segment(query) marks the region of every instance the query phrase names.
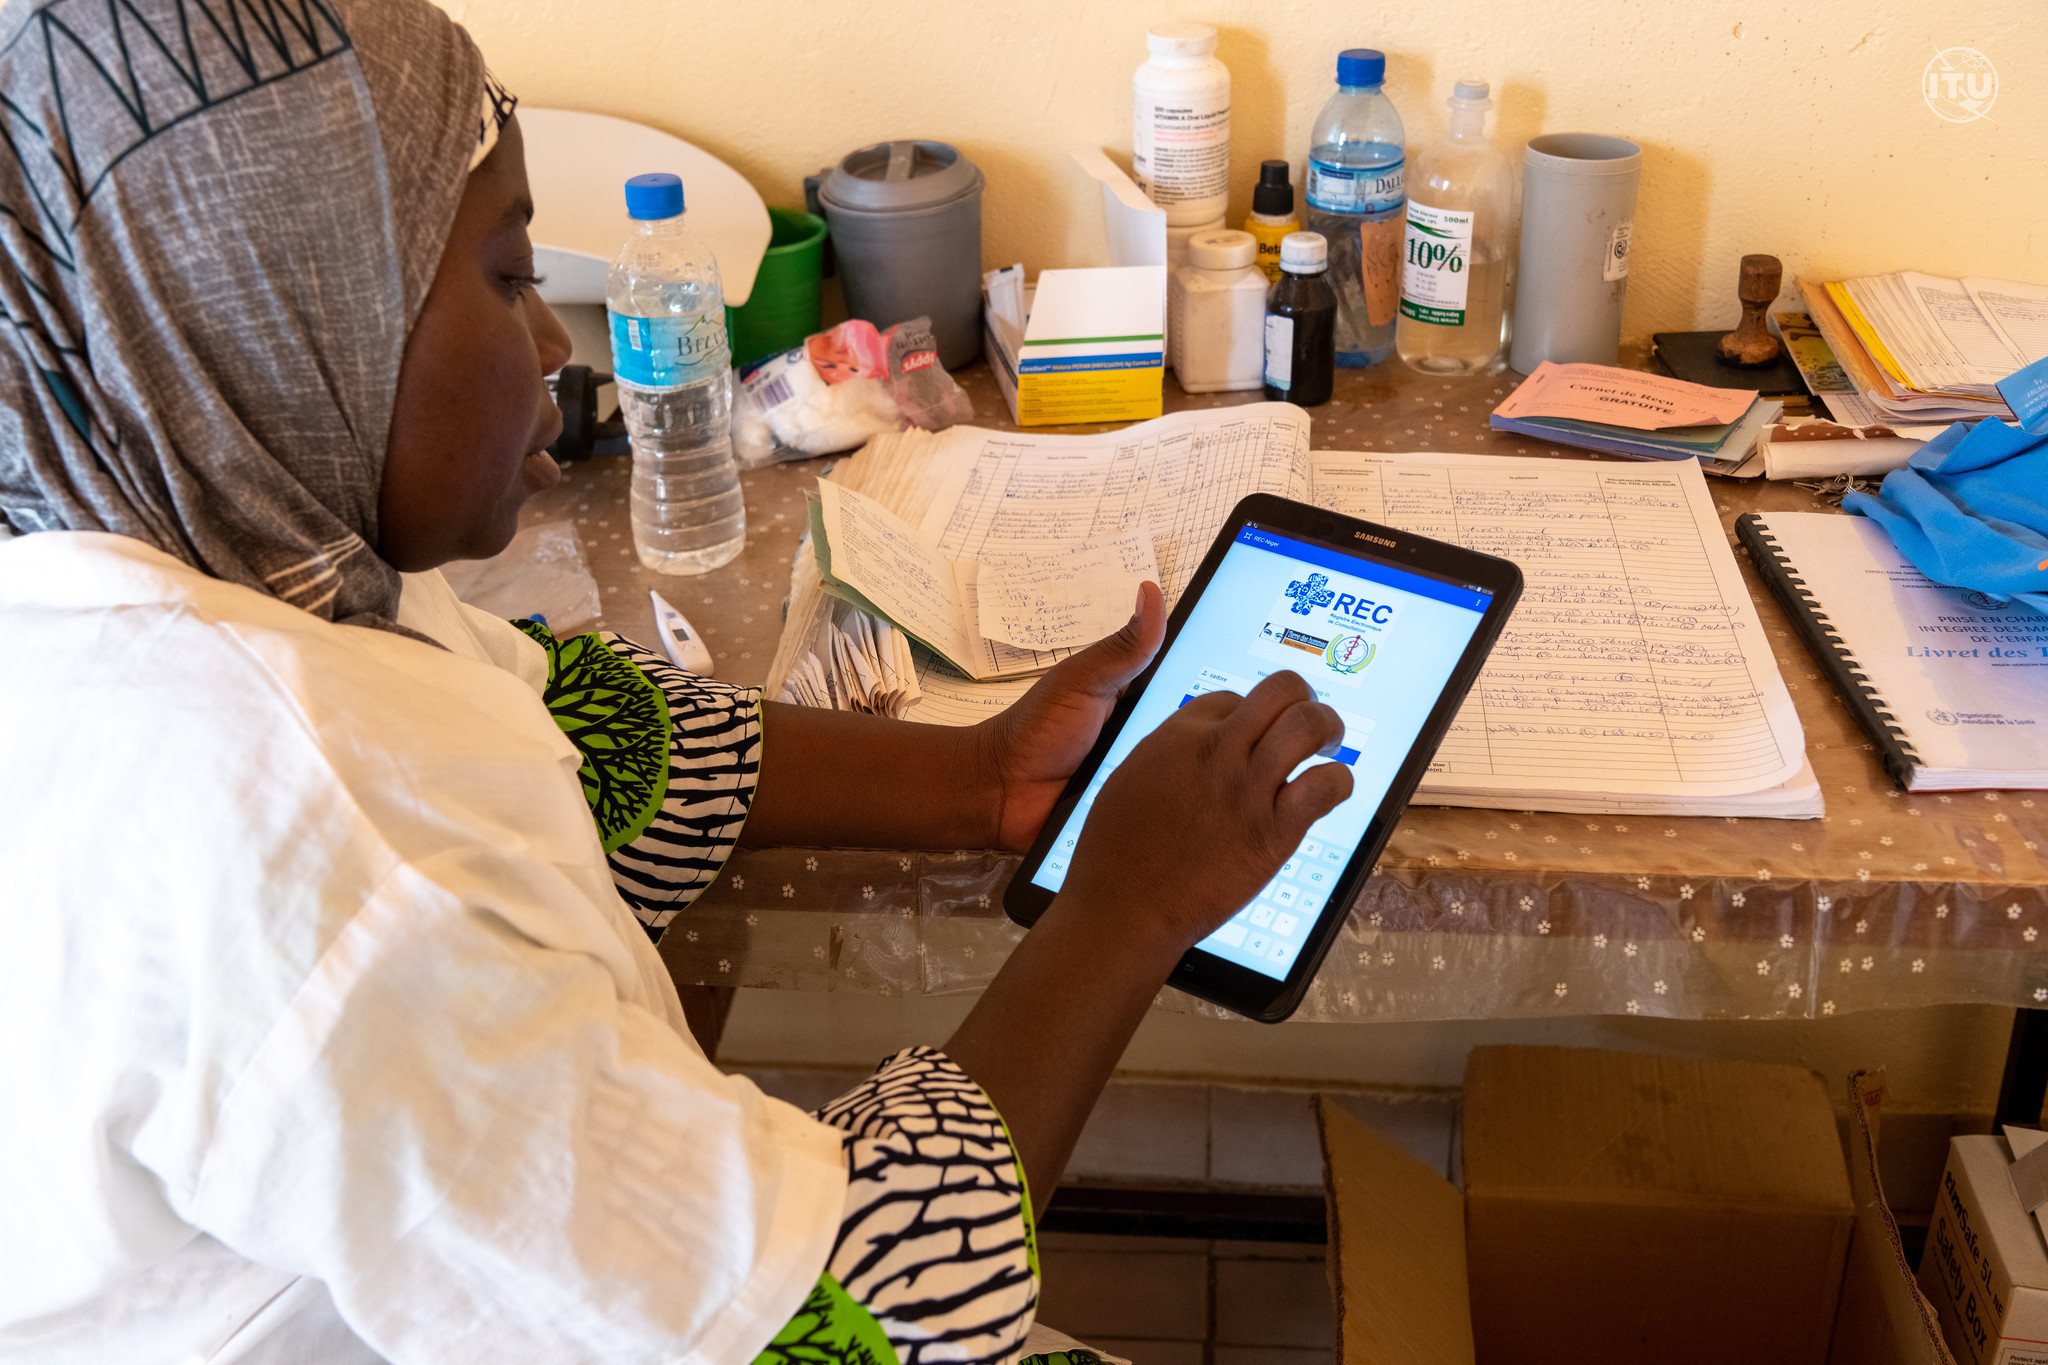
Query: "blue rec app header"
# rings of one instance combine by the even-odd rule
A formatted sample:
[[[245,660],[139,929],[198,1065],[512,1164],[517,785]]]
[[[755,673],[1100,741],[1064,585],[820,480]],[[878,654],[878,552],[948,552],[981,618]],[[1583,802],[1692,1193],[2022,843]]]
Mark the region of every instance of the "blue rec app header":
[[[1352,576],[1368,580],[1482,614],[1493,603],[1491,594],[1473,590],[1344,553],[1338,550],[1245,526],[1236,539],[1239,543]]]

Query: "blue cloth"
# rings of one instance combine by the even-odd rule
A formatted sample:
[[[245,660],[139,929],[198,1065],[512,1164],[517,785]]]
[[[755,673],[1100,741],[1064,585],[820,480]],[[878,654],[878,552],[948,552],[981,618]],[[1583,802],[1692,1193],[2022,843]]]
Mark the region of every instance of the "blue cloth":
[[[1946,585],[1978,591],[2002,601],[2015,598],[2048,613],[2048,435],[2033,435],[2002,422],[1985,420],[1972,427],[1956,423],[1913,454],[1907,467],[1888,474],[1877,494],[1851,493],[1842,502],[1845,510],[1872,518],[1885,528],[1901,552],[1928,577]]]

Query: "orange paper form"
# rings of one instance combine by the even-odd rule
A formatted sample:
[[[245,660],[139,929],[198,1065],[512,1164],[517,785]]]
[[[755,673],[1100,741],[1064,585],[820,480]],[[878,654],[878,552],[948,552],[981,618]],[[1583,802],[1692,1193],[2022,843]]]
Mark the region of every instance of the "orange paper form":
[[[1740,420],[1758,396],[1758,391],[1714,388],[1627,369],[1582,363],[1562,364],[1543,362],[1496,411],[1500,416],[1517,419],[1537,417],[1575,419],[1641,430],[1652,430],[1729,424]]]

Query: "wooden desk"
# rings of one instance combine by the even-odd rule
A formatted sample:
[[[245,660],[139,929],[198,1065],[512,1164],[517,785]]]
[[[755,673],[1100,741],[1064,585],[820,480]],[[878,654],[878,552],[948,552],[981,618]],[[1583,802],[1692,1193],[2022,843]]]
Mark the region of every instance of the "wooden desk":
[[[1809,1017],[1912,1004],[1978,1002],[2034,1007],[2048,997],[2048,793],[1994,792],[1907,796],[1894,789],[1858,728],[1745,563],[1744,572],[1801,718],[1829,813],[1819,821],[1582,816],[1414,806],[1402,821],[1297,1018],[1312,1020],[1395,1020],[1623,1013],[1692,1018]],[[899,993],[969,991],[988,981],[1019,934],[1000,912],[1000,893],[1016,859],[995,855],[776,848],[744,851],[663,944],[678,979],[715,985]],[[785,464],[745,475],[750,543],[739,561],[703,578],[668,578],[643,571],[633,554],[626,512],[627,460],[615,456],[572,467],[561,485],[528,508],[528,521],[574,518],[603,595],[608,626],[646,639],[652,627],[646,589],[658,588],[703,629],[723,679],[759,683],[774,651],[807,487],[827,462]],[[1544,443],[1489,431],[1486,417],[1519,379],[1509,372],[1460,380],[1429,379],[1392,362],[1364,372],[1340,372],[1335,400],[1313,412],[1315,448],[1576,455]],[[1709,480],[1726,528],[1746,510],[1823,510],[1807,492],[1787,485]],[[1013,429],[985,368],[962,374],[984,426]],[[1183,396],[1169,378],[1169,408],[1228,405],[1257,395]],[[1209,1008],[1167,991],[1162,1006],[1201,1013]]]

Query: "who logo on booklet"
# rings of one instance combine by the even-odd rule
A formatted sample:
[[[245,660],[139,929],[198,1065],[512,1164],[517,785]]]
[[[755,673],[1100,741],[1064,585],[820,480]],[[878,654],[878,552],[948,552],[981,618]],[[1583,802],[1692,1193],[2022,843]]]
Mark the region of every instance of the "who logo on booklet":
[[[1928,107],[1938,118],[1951,123],[1968,123],[1987,118],[1999,92],[1999,77],[1988,56],[1973,48],[1957,46],[1938,50],[1924,69],[1921,80],[1921,92]]]

